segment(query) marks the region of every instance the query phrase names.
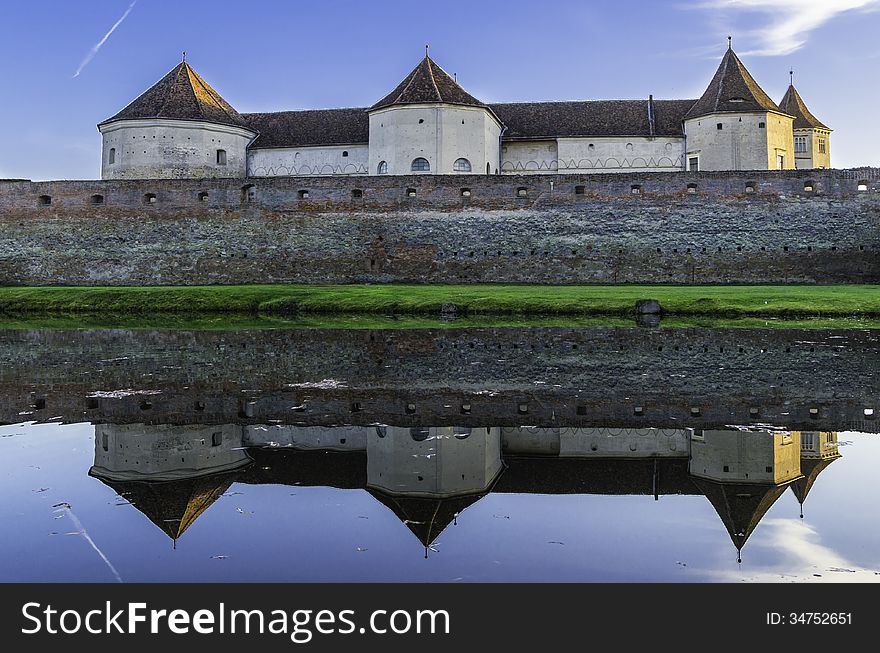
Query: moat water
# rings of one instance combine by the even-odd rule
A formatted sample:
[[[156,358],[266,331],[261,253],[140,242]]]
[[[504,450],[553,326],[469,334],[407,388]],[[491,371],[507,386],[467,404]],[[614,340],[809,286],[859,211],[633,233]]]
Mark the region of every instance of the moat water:
[[[8,329],[0,332],[0,580],[116,582],[215,581],[362,581],[813,582],[880,581],[880,523],[876,518],[880,392],[880,332],[869,329],[677,329],[625,327],[370,330],[272,329],[194,331],[150,329]]]

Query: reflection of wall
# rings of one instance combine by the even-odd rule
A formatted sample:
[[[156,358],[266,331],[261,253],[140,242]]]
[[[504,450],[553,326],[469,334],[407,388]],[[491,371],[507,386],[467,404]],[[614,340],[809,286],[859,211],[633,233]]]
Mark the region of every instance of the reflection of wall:
[[[514,454],[557,455],[561,457],[578,457],[589,456],[615,458],[667,457],[680,457],[687,456],[691,430],[687,429],[672,429],[580,428],[503,427],[502,436],[505,453]]]
[[[388,493],[438,497],[480,493],[486,490],[502,469],[500,431],[497,427],[484,428],[442,427],[388,427],[384,428],[384,436],[377,433],[370,436],[367,448],[367,484]]]
[[[790,431],[704,430],[695,432],[691,444],[690,473],[695,476],[725,482],[783,484],[800,476],[800,454],[799,439]]]
[[[368,435],[376,432],[376,427],[346,426],[323,427],[318,426],[259,425],[245,426],[244,445],[249,446],[288,446],[300,449],[319,449],[349,451],[366,450]]]
[[[113,480],[168,480],[197,477],[242,467],[250,461],[242,446],[242,427],[237,425],[202,426],[198,425],[145,425],[141,424],[123,425],[104,424],[95,426],[95,459],[91,474]]]
[[[838,449],[838,436],[837,432],[818,432],[802,431],[799,433],[800,439],[800,454],[802,459],[824,459],[837,457],[840,455]]]

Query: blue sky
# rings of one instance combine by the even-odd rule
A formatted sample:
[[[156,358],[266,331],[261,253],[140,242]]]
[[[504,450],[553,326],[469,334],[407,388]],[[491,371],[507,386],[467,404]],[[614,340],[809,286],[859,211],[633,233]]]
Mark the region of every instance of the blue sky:
[[[834,167],[880,165],[880,137],[874,127],[880,98],[876,71],[880,63],[880,0],[617,0],[536,2],[532,0],[426,2],[329,0],[318,2],[251,0],[245,3],[220,0],[137,0],[132,8],[130,0],[35,0],[4,3],[0,42],[5,79],[0,115],[0,178],[98,178],[100,171],[100,137],[94,125],[118,111],[172,68],[186,49],[191,65],[240,112],[369,105],[387,93],[415,66],[429,43],[433,58],[483,101],[627,98],[697,98],[706,87],[732,33],[734,47],[763,88],[778,102],[787,89],[789,67],[795,69],[795,83],[811,110],[833,129],[832,154]],[[131,11],[94,53],[96,47],[130,6]]]

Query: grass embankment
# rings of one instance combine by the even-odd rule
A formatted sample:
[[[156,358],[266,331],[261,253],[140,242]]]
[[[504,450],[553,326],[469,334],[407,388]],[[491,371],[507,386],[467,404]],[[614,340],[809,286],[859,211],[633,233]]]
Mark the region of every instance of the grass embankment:
[[[356,285],[332,286],[251,285],[246,286],[130,287],[0,287],[0,314],[8,317],[57,314],[176,315],[236,314],[240,315],[341,314],[438,316],[444,305],[455,304],[458,316],[512,315],[517,316],[632,316],[637,299],[659,299],[666,316],[699,316],[733,318],[752,317],[792,318],[817,317],[880,317],[880,285],[795,286],[540,286],[518,285]]]

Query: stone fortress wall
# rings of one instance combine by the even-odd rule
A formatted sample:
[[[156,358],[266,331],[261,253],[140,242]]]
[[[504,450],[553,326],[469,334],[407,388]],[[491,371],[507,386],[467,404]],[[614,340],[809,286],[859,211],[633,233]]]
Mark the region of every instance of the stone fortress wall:
[[[0,285],[135,285],[269,283],[477,283],[878,283],[880,277],[880,169],[622,174],[616,175],[410,176],[72,181],[0,180]]]

